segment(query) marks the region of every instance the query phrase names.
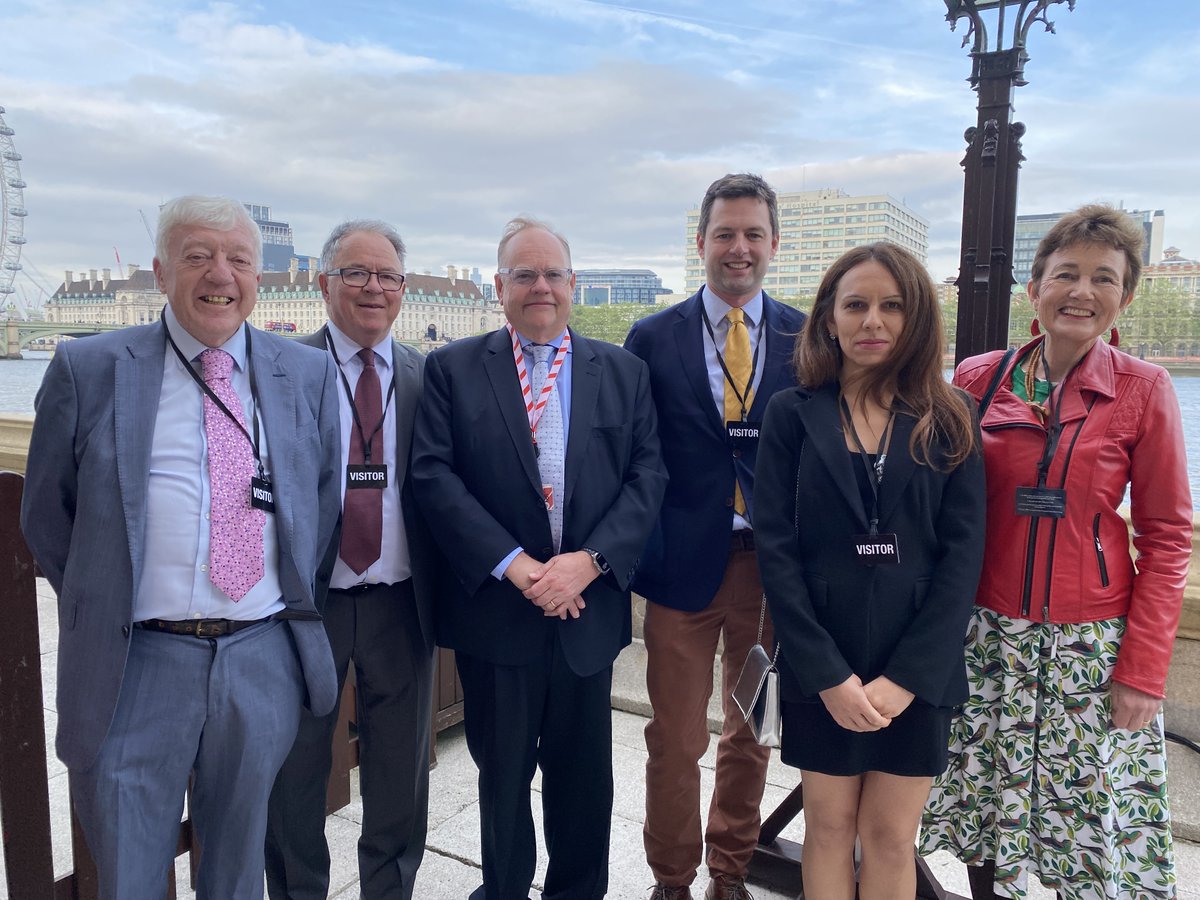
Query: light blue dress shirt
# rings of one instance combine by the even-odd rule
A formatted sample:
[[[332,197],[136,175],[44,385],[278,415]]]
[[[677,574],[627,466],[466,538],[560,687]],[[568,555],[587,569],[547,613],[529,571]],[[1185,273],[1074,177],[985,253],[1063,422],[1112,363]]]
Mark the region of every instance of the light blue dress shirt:
[[[573,342],[569,347],[556,379],[554,389],[558,394],[563,424],[563,453],[565,458],[569,433],[572,375],[572,366],[574,347]],[[504,573],[515,558],[523,551],[523,547],[518,546],[505,556],[492,571],[492,576],[502,581]],[[524,354],[527,372],[532,386],[532,372],[534,361],[530,348],[533,343],[518,332],[516,333]],[[554,348],[556,353],[561,347],[565,332],[547,343]]]
[[[210,489],[202,391],[168,344],[164,357],[164,370],[151,448],[146,512],[144,565],[133,606],[133,621],[155,618],[176,621],[202,618],[261,619],[285,608],[278,573],[278,544],[274,514],[267,513],[264,531],[264,577],[239,601],[233,601],[211,582],[209,575]],[[247,429],[253,434],[253,406],[247,369],[245,330],[240,328],[221,348],[235,359],[231,382],[241,401]],[[186,332],[168,305],[163,321],[184,357],[191,361],[198,375],[201,371],[198,356],[207,347]],[[262,461],[269,478],[271,467],[265,428],[259,428]]]
[[[710,388],[719,417],[724,422],[724,403],[725,375],[718,359],[718,349],[723,353],[729,330],[729,323],[725,316],[733,308],[705,285],[702,292],[702,302],[713,329],[713,338],[709,336],[707,329],[702,328],[704,349]],[[742,307],[743,319],[749,334],[752,360],[756,349],[762,341],[752,380],[753,391],[757,392],[765,366],[766,352],[763,322],[763,294],[759,293]],[[751,528],[750,523],[742,516],[735,512],[733,518],[733,531]]]

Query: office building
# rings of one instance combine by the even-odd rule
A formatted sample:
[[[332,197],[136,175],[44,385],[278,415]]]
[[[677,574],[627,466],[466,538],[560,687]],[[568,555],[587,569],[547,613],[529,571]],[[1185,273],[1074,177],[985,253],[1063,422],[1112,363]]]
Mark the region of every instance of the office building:
[[[591,306],[615,304],[656,304],[660,296],[672,293],[664,287],[659,276],[649,269],[590,269],[575,271],[576,281],[574,303]]]
[[[1041,240],[1065,213],[1058,212],[1049,214],[1018,215],[1016,222],[1013,263],[1013,276],[1017,286],[1023,290],[1030,279],[1034,255]],[[1145,237],[1143,252],[1143,263],[1148,264],[1162,258],[1163,233],[1165,218],[1163,210],[1125,210],[1127,214],[1143,226]]]

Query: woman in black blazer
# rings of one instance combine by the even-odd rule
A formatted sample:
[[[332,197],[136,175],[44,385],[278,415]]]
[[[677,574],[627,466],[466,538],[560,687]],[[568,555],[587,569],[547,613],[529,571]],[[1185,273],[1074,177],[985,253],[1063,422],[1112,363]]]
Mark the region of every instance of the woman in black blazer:
[[[984,529],[984,481],[973,401],[947,384],[941,374],[944,342],[934,286],[920,261],[896,245],[880,243],[849,250],[827,271],[794,356],[800,387],[776,394],[766,411],[756,471],[756,540],[763,581],[780,651],[783,710],[783,761],[802,770],[805,807],[804,895],[823,900],[851,900],[855,895],[854,838],[861,840],[860,896],[865,900],[915,895],[914,839],[932,778],[945,769],[950,719],[967,695],[963,640],[981,565]]]

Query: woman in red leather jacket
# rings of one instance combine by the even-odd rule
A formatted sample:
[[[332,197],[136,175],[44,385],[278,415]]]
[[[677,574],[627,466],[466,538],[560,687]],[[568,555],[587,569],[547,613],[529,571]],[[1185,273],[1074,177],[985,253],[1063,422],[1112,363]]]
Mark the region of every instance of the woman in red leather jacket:
[[[987,481],[987,549],[966,645],[970,698],[952,733],[950,768],[935,784],[923,822],[922,853],[946,848],[968,864],[973,898],[1024,897],[1030,873],[1067,900],[1175,896],[1161,704],[1191,551],[1192,512],[1179,407],[1166,370],[1119,352],[1102,339],[1134,294],[1141,268],[1142,230],[1123,211],[1092,204],[1062,218],[1037,248],[1028,289],[1042,335],[1018,351],[996,352],[965,360],[953,381],[986,404],[981,420]],[[1136,560],[1130,558],[1127,525],[1118,511],[1129,485]]]

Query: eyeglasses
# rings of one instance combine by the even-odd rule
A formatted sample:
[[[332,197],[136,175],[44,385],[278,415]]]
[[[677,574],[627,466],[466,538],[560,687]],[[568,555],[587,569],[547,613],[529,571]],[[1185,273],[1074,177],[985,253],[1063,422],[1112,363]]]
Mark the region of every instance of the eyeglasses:
[[[405,275],[399,273],[370,271],[358,268],[341,268],[330,271],[324,274],[340,277],[347,286],[361,288],[367,285],[372,275],[377,277],[380,288],[386,292],[399,291],[405,283]]]
[[[572,268],[551,268],[543,270],[521,267],[515,268],[501,268],[497,269],[498,274],[506,277],[516,284],[523,286],[533,285],[540,277],[544,277],[548,285],[553,288],[567,284],[573,272]]]

